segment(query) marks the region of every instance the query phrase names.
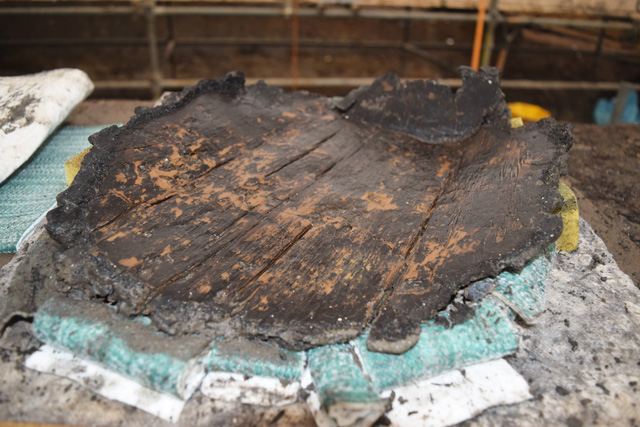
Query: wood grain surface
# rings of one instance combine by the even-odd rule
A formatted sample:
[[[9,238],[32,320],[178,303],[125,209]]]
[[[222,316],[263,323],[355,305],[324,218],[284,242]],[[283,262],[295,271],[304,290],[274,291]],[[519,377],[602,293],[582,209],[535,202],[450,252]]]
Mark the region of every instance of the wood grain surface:
[[[277,340],[290,349],[301,349],[353,339],[371,324],[370,349],[401,354],[417,342],[417,326],[447,306],[456,292],[474,280],[519,268],[556,238],[561,230],[557,185],[571,141],[570,129],[548,120],[511,131],[496,70],[462,70],[463,86],[455,92],[433,82],[402,82],[390,74],[352,93],[335,106],[328,98],[302,92],[287,93],[261,83],[245,88],[243,76],[235,72],[220,80],[205,81],[172,97],[156,109],[140,109],[126,126],[109,128],[91,138],[93,146],[72,186],[58,197],[59,207],[48,215],[48,231],[59,244],[60,256],[83,268],[64,278],[77,297],[106,299],[126,314],[147,313],[159,328],[170,333],[234,334]]]

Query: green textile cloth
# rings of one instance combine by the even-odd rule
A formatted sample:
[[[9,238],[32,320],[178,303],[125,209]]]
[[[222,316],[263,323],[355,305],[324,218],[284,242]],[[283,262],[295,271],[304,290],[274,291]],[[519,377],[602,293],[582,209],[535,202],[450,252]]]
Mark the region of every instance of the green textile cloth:
[[[313,385],[319,397],[322,407],[338,426],[372,425],[385,411],[385,403],[373,388],[369,380],[359,364],[353,348],[350,344],[335,344],[315,348],[307,351],[308,366],[313,380]]]
[[[198,371],[197,359],[207,347],[207,340],[196,337],[173,337],[153,331],[142,324],[119,315],[109,306],[98,303],[60,298],[51,298],[41,305],[37,312],[32,325],[34,333],[38,339],[55,347],[69,351],[75,355],[95,362],[151,388],[183,398],[189,397],[194,388],[189,384],[189,376]]]
[[[307,351],[309,370],[310,368],[315,388],[318,393],[325,408],[341,402],[358,403],[380,403],[379,395],[374,391],[364,373],[354,358],[353,349],[349,344],[336,344],[318,347]]]
[[[370,376],[371,384],[375,390],[382,391],[409,384],[422,379],[427,379],[449,371],[473,364],[496,359],[515,352],[518,347],[519,339],[509,319],[508,313],[491,300],[485,300],[477,306],[475,315],[467,321],[448,329],[432,320],[423,325],[420,339],[416,345],[405,353],[398,355],[371,352],[366,349],[367,332],[354,340],[355,346],[359,351],[364,369]]]
[[[244,342],[240,345],[235,340],[226,340],[222,337],[212,342],[209,351],[203,360],[203,365],[210,371],[220,371],[267,377],[272,377],[287,381],[298,381],[302,372],[304,361],[303,352],[292,351],[277,347],[269,343],[256,340],[248,342]]]
[[[33,156],[9,178],[0,187],[0,252],[7,253],[15,252],[17,243],[24,232],[44,213],[55,203],[57,194],[66,189],[64,162],[76,154],[90,146],[88,137],[107,126],[81,127],[66,126],[59,129],[47,139]]]

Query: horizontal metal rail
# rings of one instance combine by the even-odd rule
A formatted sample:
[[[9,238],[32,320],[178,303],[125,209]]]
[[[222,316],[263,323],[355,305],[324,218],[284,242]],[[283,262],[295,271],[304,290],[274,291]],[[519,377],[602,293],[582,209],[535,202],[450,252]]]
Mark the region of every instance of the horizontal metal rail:
[[[39,45],[46,46],[101,45],[147,45],[149,41],[145,38],[115,38],[48,38],[8,39],[0,40],[0,46],[35,46]],[[199,38],[185,38],[163,39],[158,40],[159,44],[175,43],[176,45],[193,46],[262,46],[291,47],[291,39],[245,38]],[[299,45],[307,47],[336,48],[392,49],[403,48],[403,42],[391,41],[351,41],[329,40],[299,39]],[[448,45],[444,43],[413,43],[417,48],[435,50],[467,50],[472,48],[470,44],[462,44]]]
[[[576,81],[540,80],[509,79],[501,81],[501,88],[506,89],[555,90],[616,91],[623,85],[634,90],[640,90],[640,83],[635,83]],[[311,88],[321,88],[330,87],[353,88],[370,84],[374,81],[374,77],[356,77],[352,78],[334,77],[301,78],[296,81],[298,87]],[[147,80],[111,80],[107,81],[95,81],[96,89],[108,90],[129,89],[150,89],[152,83]],[[163,90],[177,90],[196,83],[201,79],[163,79],[158,82]],[[288,87],[292,86],[292,80],[287,77],[267,77],[263,78],[246,78],[246,84],[253,84],[261,80],[273,86]],[[436,79],[440,83],[454,88],[462,85],[461,79],[453,78]],[[409,81],[418,79],[403,79]]]
[[[302,17],[353,18],[404,20],[450,21],[476,22],[477,14],[473,11],[462,10],[458,11],[447,10],[443,11],[408,9],[376,8],[361,8],[339,7],[302,7],[298,9],[297,14]],[[287,17],[291,15],[286,8],[270,6],[210,6],[152,5],[155,16],[203,15],[224,16],[280,16]],[[513,25],[539,25],[582,28],[622,30],[632,30],[638,28],[635,23],[629,20],[597,19],[581,19],[558,17],[519,15],[506,16],[502,15],[497,18],[497,23],[505,23]],[[144,9],[140,6],[93,5],[89,6],[46,6],[24,7],[8,7],[3,5],[0,9],[0,15],[61,15],[140,14]],[[491,20],[488,15],[485,20]]]
[[[0,46],[28,47],[41,46],[53,47],[60,46],[147,46],[149,41],[145,38],[73,38],[11,39],[0,39]],[[179,38],[168,40],[158,40],[159,44],[163,46],[171,42],[176,46],[246,46],[291,47],[291,41],[286,39],[228,38],[223,39],[209,38]],[[635,58],[640,57],[640,51],[636,50],[621,51],[623,50],[608,51],[605,47],[600,51],[586,49],[552,48],[528,46],[521,46],[512,53],[524,54],[547,55],[565,55],[569,54],[594,55],[610,59],[626,57]],[[401,49],[406,48],[404,42],[388,41],[379,41],[373,42],[361,41],[307,40],[301,39],[298,46],[311,48],[380,49]],[[428,43],[412,42],[411,45],[420,49],[430,51],[471,51],[471,44],[461,44],[449,45],[441,43]]]

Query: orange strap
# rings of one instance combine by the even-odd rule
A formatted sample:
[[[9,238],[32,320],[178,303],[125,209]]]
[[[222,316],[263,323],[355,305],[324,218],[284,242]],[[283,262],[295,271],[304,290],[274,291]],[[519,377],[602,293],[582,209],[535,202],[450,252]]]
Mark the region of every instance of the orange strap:
[[[472,68],[477,71],[479,68],[483,37],[485,20],[486,12],[486,0],[479,0],[478,5],[478,14],[475,32],[472,55],[471,64]]]

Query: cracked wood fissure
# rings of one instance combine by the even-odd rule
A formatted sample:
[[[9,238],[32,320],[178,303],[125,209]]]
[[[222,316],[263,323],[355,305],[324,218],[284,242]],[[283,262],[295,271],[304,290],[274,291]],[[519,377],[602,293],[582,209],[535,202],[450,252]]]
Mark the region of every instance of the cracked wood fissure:
[[[122,129],[110,128],[92,137],[93,146],[72,186],[58,197],[59,207],[49,214],[48,230],[61,245],[62,256],[74,262],[96,262],[64,281],[90,297],[93,289],[110,289],[109,297],[124,313],[147,313],[159,328],[171,333],[219,334],[223,325],[225,334],[275,339],[292,350],[350,340],[372,324],[370,347],[377,351],[403,352],[415,342],[419,325],[447,305],[454,293],[472,280],[496,274],[506,268],[519,268],[557,236],[561,222],[553,212],[559,200],[555,186],[570,139],[565,128],[548,121],[511,132],[495,70],[463,71],[464,86],[455,92],[431,82],[403,83],[393,76],[385,76],[370,86],[356,90],[334,108],[326,98],[300,92],[286,93],[261,83],[245,88],[242,77],[234,73],[220,80],[206,81],[171,98],[165,106],[140,112]]]

